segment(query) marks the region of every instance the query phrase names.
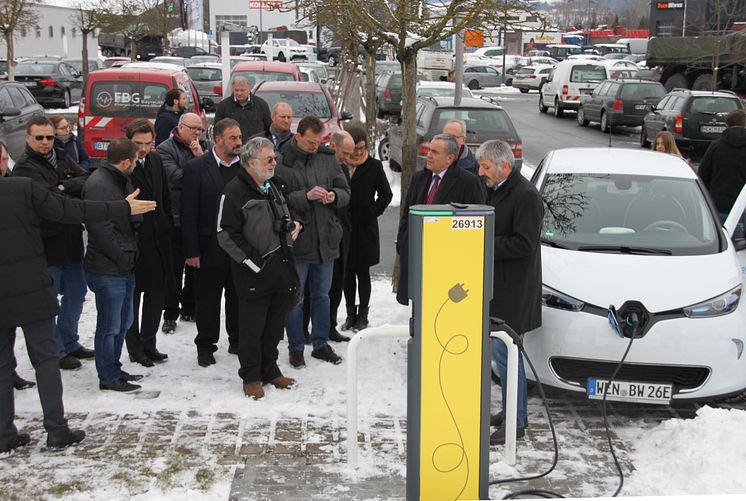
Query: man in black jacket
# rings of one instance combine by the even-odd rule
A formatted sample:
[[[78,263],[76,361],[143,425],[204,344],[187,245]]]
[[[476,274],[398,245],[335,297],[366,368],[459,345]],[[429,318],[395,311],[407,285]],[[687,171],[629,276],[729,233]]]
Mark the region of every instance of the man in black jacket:
[[[126,135],[138,148],[138,157],[134,171],[131,177],[133,188],[140,189],[141,196],[156,201],[159,207],[153,212],[145,215],[138,231],[138,257],[135,269],[135,289],[133,305],[134,320],[126,336],[126,342],[130,360],[151,368],[155,362],[164,362],[168,356],[156,349],[156,336],[159,326],[163,309],[166,287],[173,282],[171,258],[170,238],[173,222],[171,211],[171,197],[167,179],[159,154],[153,150],[154,142],[154,128],[148,120],[136,120],[127,127]],[[142,315],[141,322],[139,314],[142,295]]]
[[[409,305],[408,274],[408,216],[410,206],[420,204],[446,204],[451,203],[482,204],[485,200],[485,193],[480,179],[466,170],[457,167],[456,163],[459,147],[457,142],[450,134],[440,134],[433,137],[427,157],[426,169],[415,174],[412,179],[400,220],[396,244],[400,262],[400,271],[396,296],[398,303],[405,305]]]
[[[137,390],[141,386],[130,383],[143,377],[138,375],[131,375],[121,369],[120,359],[126,333],[133,321],[133,296],[135,285],[134,271],[137,254],[137,240],[133,223],[142,221],[142,216],[113,218],[108,221],[88,224],[88,245],[84,261],[87,284],[96,297],[97,319],[95,338],[95,357],[100,389],[124,392]],[[138,147],[128,139],[113,139],[107,148],[107,159],[88,179],[83,189],[83,199],[108,201],[125,199],[133,190],[129,179],[135,167]]]
[[[251,137],[268,129],[271,124],[269,105],[262,99],[250,93],[251,89],[248,80],[242,76],[236,76],[231,81],[232,94],[221,101],[217,106],[214,121],[216,123],[225,118],[231,118],[240,124],[242,136],[246,142]]]
[[[726,129],[719,139],[710,144],[701,162],[698,172],[700,177],[710,193],[720,215],[722,222],[724,222],[731,210],[746,181],[746,113],[742,110],[734,110],[726,116]],[[740,223],[738,231],[743,235],[743,227]]]
[[[225,314],[229,345],[228,352],[238,354],[238,304],[229,261],[225,251],[219,246],[217,238],[218,204],[223,188],[240,172],[239,155],[242,142],[241,130],[236,120],[224,119],[215,124],[213,131],[216,142],[215,147],[185,165],[182,185],[181,214],[185,264],[196,269],[196,321],[198,333],[195,339],[199,366],[206,367],[216,363],[214,355],[220,332],[221,297],[225,290]]]
[[[59,222],[46,221],[42,222],[42,234],[49,272],[58,295],[62,295],[60,312],[56,320],[54,335],[59,349],[60,367],[67,370],[81,368],[79,359],[93,359],[93,351],[83,347],[79,344],[78,324],[87,290],[83,268],[83,247],[82,228],[80,224],[64,224]],[[13,175],[33,179],[52,192],[79,199],[83,185],[89,174],[69,158],[65,150],[53,148],[54,126],[45,116],[31,118],[27,125],[26,150],[14,168]]]
[[[271,113],[271,124],[267,130],[254,135],[251,139],[255,137],[263,137],[271,141],[274,145],[275,149],[279,149],[284,143],[292,137],[291,124],[292,126],[292,107],[286,102],[279,101],[272,106]]]
[[[166,92],[164,102],[159,109],[155,124],[155,140],[156,146],[168,139],[173,129],[178,125],[180,116],[186,111],[187,103],[186,93],[181,89],[175,88]]]
[[[239,375],[242,379],[244,395],[257,399],[264,397],[263,383],[282,389],[290,388],[295,383],[293,379],[283,376],[277,364],[278,344],[282,337],[285,314],[293,307],[295,294],[298,284],[291,247],[301,228],[300,222],[292,220],[280,183],[272,180],[276,163],[274,144],[266,138],[254,138],[241,148],[241,169],[236,178],[227,184],[220,202],[218,241],[229,257],[233,279],[239,298]]]
[[[18,432],[14,424],[14,405],[12,375],[15,367],[14,348],[16,327],[20,327],[24,332],[28,353],[35,371],[44,418],[43,423],[48,435],[47,446],[53,448],[67,447],[84,439],[86,433],[81,430],[70,430],[64,415],[62,396],[62,384],[58,361],[58,351],[53,335],[54,317],[59,311],[56,292],[48,274],[41,228],[44,220],[63,222],[68,224],[99,221],[152,211],[156,203],[135,200],[136,192],[124,201],[105,203],[83,201],[64,196],[44,188],[29,179],[0,177],[0,225],[7,241],[0,248],[0,456],[10,454],[13,450],[30,442],[30,435]]]
[[[533,185],[514,168],[515,160],[510,145],[500,140],[490,140],[481,145],[476,154],[481,176],[485,179],[488,191],[487,203],[495,208],[494,231],[494,266],[493,291],[489,316],[503,319],[519,336],[541,326],[541,298],[542,284],[540,235],[544,212],[541,196]],[[517,438],[524,436],[527,419],[527,385],[522,356],[519,355],[518,382]],[[502,384],[502,404],[505,405],[507,376],[507,349],[503,341],[493,339],[491,349]],[[501,413],[491,420],[491,425],[500,427],[490,437],[490,444],[503,444],[505,440],[505,429]]]

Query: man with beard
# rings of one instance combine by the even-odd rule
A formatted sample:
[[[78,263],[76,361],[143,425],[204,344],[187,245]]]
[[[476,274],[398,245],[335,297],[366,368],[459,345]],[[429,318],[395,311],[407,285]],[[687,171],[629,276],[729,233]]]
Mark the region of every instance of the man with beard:
[[[174,88],[165,93],[164,103],[160,107],[155,123],[156,146],[168,139],[173,129],[178,125],[180,116],[186,111],[187,103],[186,93],[182,89]]]

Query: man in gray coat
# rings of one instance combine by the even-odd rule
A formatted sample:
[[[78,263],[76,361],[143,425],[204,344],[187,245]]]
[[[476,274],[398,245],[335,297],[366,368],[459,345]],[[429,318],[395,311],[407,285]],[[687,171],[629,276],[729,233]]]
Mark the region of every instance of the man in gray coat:
[[[304,228],[294,245],[294,253],[302,293],[308,280],[311,299],[311,308],[313,357],[335,364],[341,363],[341,359],[328,344],[330,325],[330,307],[329,292],[332,280],[334,260],[339,256],[339,249],[343,231],[335,209],[349,205],[350,188],[333,150],[321,144],[324,132],[323,123],[316,116],[306,116],[299,123],[295,136],[281,146],[278,152],[277,176],[284,181],[288,194],[288,205],[303,223]],[[286,317],[285,325],[288,335],[290,364],[297,368],[304,367],[303,303],[304,299],[301,294],[301,301]]]

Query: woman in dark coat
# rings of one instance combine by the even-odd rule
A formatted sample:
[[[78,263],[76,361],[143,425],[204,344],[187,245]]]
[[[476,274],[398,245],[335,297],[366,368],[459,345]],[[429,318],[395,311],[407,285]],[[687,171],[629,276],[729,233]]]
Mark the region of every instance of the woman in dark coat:
[[[54,127],[55,138],[54,143],[55,148],[64,149],[68,156],[83,169],[90,172],[90,160],[85,150],[81,139],[73,134],[70,129],[67,119],[60,115],[54,115],[49,117]]]
[[[380,249],[378,219],[392,200],[392,192],[384,171],[382,163],[368,154],[369,146],[367,134],[361,127],[349,127],[348,131],[355,142],[355,148],[349,162],[351,197],[348,209],[351,225],[349,252],[344,282],[344,292],[348,315],[347,320],[341,329],[358,331],[368,327],[368,316],[371,288],[370,267],[378,263],[380,259]],[[355,301],[356,289],[359,295],[359,306],[356,311]]]

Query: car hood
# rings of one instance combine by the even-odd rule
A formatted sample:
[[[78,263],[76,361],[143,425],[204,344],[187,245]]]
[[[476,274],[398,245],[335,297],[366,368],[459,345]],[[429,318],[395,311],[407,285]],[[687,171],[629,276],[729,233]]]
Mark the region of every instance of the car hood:
[[[742,281],[741,268],[732,248],[718,254],[698,256],[645,256],[576,251],[552,248],[542,244],[542,260],[543,282],[546,286],[585,302],[605,308],[612,304],[618,307],[628,300],[639,300],[650,311],[655,312],[684,307],[715,297],[733,288]]]

